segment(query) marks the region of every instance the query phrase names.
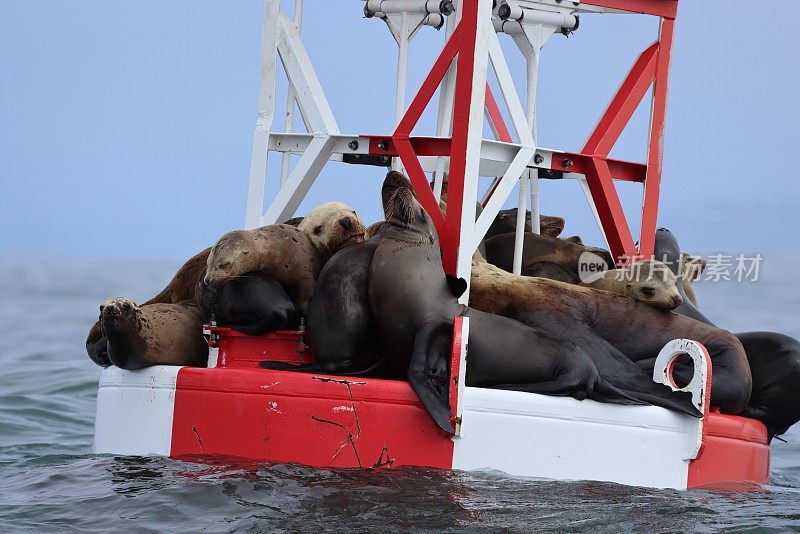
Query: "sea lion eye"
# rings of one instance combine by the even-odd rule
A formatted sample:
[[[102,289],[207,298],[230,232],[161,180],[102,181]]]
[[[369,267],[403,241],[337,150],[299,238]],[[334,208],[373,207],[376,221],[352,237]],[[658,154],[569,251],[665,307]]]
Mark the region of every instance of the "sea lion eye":
[[[315,227],[313,231],[314,234],[317,235],[321,234],[322,230],[322,227],[323,226],[319,225]]]
[[[229,262],[224,262],[219,265],[220,268],[225,268],[227,267],[232,263],[228,261]]]
[[[644,295],[648,297],[653,297],[655,294],[655,288],[653,287],[643,287],[641,290]]]

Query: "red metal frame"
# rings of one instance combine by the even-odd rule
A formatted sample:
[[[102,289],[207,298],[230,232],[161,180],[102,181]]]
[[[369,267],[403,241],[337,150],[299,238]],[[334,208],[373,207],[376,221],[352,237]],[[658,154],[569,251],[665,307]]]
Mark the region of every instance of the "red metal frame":
[[[674,19],[677,13],[678,0],[582,0],[581,4],[617,9],[634,13],[638,13],[658,16],[663,18]]]
[[[619,9],[662,17],[658,41],[642,52],[579,153],[566,153],[552,162],[551,169],[585,174],[601,224],[613,256],[622,261],[639,256],[651,256],[653,251],[659,196],[669,68],[678,0],[589,0],[583,4]],[[376,152],[386,154],[396,150],[420,198],[420,202],[430,214],[439,234],[442,245],[444,269],[451,274],[455,274],[457,252],[460,241],[467,135],[469,126],[477,19],[477,1],[465,1],[463,5],[462,19],[443,49],[391,137],[393,150],[384,142],[384,149]],[[456,80],[453,117],[453,133],[449,147],[430,139],[412,139],[411,133],[454,59],[456,63]],[[646,165],[610,159],[609,153],[651,86],[653,97],[647,159]],[[451,159],[448,180],[448,196],[450,204],[446,217],[442,216],[417,155],[449,155]],[[639,245],[637,249],[614,184],[614,179],[644,183],[644,188]],[[486,114],[501,141],[512,140],[493,95],[487,85],[486,100]]]
[[[513,140],[502,116],[501,112],[491,89],[487,83],[486,89],[485,100],[486,115],[489,121],[491,127],[498,141],[511,143]]]
[[[641,53],[602,116],[580,153],[574,156],[572,162],[579,160],[597,210],[603,230],[614,258],[623,261],[639,256],[652,257],[655,236],[659,197],[669,68],[674,29],[674,19],[664,17],[661,22],[659,40]],[[647,161],[644,167],[644,180],[641,180],[641,168],[636,169],[635,181],[644,181],[644,189],[639,246],[637,250],[612,179],[630,179],[630,175],[620,178],[619,171],[631,171],[630,163],[620,167],[620,162],[610,159],[608,155],[652,84],[653,92]],[[579,173],[578,169],[568,169]],[[612,173],[612,164],[616,172]],[[589,3],[601,5],[594,1]]]

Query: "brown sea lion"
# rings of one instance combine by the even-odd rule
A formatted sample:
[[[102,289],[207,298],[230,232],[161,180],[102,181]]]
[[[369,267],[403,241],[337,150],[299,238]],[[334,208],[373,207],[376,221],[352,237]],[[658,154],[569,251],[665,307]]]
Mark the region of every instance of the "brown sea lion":
[[[507,233],[515,233],[518,208],[513,208],[499,211],[486,234],[484,239],[489,239],[495,236]],[[540,230],[539,234],[548,237],[555,238],[559,237],[565,226],[565,220],[560,217],[544,215],[539,215],[540,223]],[[527,210],[525,220],[525,232],[532,232],[531,213]]]
[[[199,252],[183,264],[166,286],[157,295],[143,303],[142,306],[153,304],[175,304],[193,300],[195,295],[195,288],[204,271],[211,248],[209,247]],[[107,340],[103,335],[99,319],[91,328],[86,341],[86,347],[89,357],[97,364],[103,366],[111,366],[107,346]]]
[[[290,225],[281,224],[262,227],[251,230],[236,230],[224,234],[213,247],[208,258],[204,283],[213,286],[250,272],[262,272],[272,277],[289,295],[301,313],[305,314],[312,294],[316,278],[324,262],[322,254],[315,248],[307,234]]]
[[[133,370],[155,365],[177,365],[206,366],[208,354],[208,346],[202,332],[202,316],[198,307],[192,302],[169,304],[160,303],[138,306],[131,300],[123,298],[113,298],[104,302],[101,308],[100,322],[103,334],[107,340],[109,362],[123,369]]]
[[[704,344],[713,362],[714,381],[711,393],[711,403],[725,413],[736,414],[745,409],[751,392],[752,380],[744,349],[738,339],[731,333],[674,313],[657,309],[638,301],[617,294],[541,278],[515,276],[474,256],[472,267],[470,305],[480,310],[505,316],[555,335],[568,333],[581,338],[597,350],[610,346],[634,362],[653,360],[668,342],[678,338],[692,339]],[[676,379],[687,382],[691,379],[692,370],[684,369],[676,372]]]
[[[579,273],[582,255],[586,253],[592,253],[605,263],[609,268],[614,265],[611,255],[606,251],[601,249],[573,243],[560,239],[529,233],[523,235],[522,276],[538,276],[575,284],[580,282]],[[512,272],[515,241],[515,234],[501,234],[486,241],[486,258],[488,262],[495,265],[508,272]]]
[[[459,304],[443,271],[438,238],[432,222],[419,203],[408,179],[395,171],[388,173],[383,185],[382,195],[387,224],[383,226],[375,238],[378,242],[372,258],[367,279],[369,304],[377,335],[380,353],[389,359],[395,376],[406,376],[423,404],[442,429],[452,431],[448,402],[448,367],[454,317],[462,314],[470,319],[469,356],[465,380],[468,386],[495,387],[555,395],[566,395],[627,404],[640,402],[607,381],[599,372],[594,360],[602,350],[593,349],[592,355],[571,340],[569,330],[563,335],[553,335],[498,315],[488,314]],[[630,371],[638,377],[647,376],[620,354],[619,361],[628,364]],[[688,401],[682,408],[688,412],[693,410]],[[681,395],[675,395],[677,405]]]
[[[306,314],[318,275],[325,262],[337,251],[349,245],[364,241],[365,228],[353,209],[343,203],[329,202],[315,208],[295,227],[284,224],[267,226],[250,230],[237,230],[224,234],[213,247],[208,258],[204,283],[214,285],[249,272],[262,272],[270,276],[285,289],[302,314]]]
[[[386,223],[385,219],[371,224],[367,227],[366,232],[366,238],[368,239],[376,235],[380,229]]]
[[[326,203],[314,209],[306,218],[310,218],[304,233],[307,237],[294,235],[301,241],[308,241],[321,249],[320,253],[323,258],[329,256],[332,252],[349,244],[363,240],[363,225],[352,208],[340,203]],[[207,266],[211,247],[198,253],[183,264],[164,289],[154,297],[147,301],[143,305],[162,303],[177,303],[194,299],[196,288]],[[101,366],[111,365],[107,349],[107,341],[102,333],[99,320],[90,330],[86,342],[87,353],[92,361]],[[304,218],[294,218],[287,222],[299,225]],[[249,271],[243,270],[237,273],[242,274]]]
[[[580,286],[616,293],[646,303],[654,307],[665,310],[672,310],[681,305],[683,300],[677,287],[678,282],[676,277],[667,265],[659,261],[650,259],[627,264],[619,268],[604,271],[595,276],[583,277]]]

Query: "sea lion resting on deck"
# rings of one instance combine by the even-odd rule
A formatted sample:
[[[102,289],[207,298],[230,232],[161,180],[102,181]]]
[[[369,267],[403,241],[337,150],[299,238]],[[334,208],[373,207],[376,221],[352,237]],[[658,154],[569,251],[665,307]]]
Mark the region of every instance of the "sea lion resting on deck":
[[[295,227],[284,224],[267,226],[250,230],[237,230],[224,234],[213,247],[207,261],[206,273],[203,279],[205,283],[212,286],[248,272],[262,272],[274,278],[287,292],[302,314],[306,313],[313,292],[316,279],[323,265],[335,252],[347,246],[364,240],[365,228],[352,208],[342,203],[330,202],[316,208]]]
[[[194,304],[196,290],[202,278],[217,284],[215,291],[220,294],[225,292],[224,284],[234,284],[230,291],[242,290],[243,281],[238,278],[252,271],[264,272],[279,282],[286,283],[297,309],[304,313],[313,290],[315,277],[325,260],[342,247],[364,239],[364,227],[353,209],[343,203],[330,202],[316,208],[298,223],[302,229],[287,225],[273,225],[249,231],[238,231],[227,234],[222,238],[237,236],[216,245],[217,254],[213,256],[211,248],[201,251],[184,264],[165,288],[141,307],[152,304],[182,304],[176,313],[183,310],[185,303]],[[262,300],[277,293],[265,281],[252,279],[246,282],[258,293],[251,302],[238,308],[252,313],[255,309],[275,311],[274,318],[252,317],[250,327],[240,322],[243,317],[232,318],[231,325],[247,329],[251,332],[260,331],[264,326],[279,325],[291,320],[292,314],[280,299],[272,306]],[[94,362],[102,366],[112,365],[107,339],[103,334],[100,320],[92,328],[86,341],[87,353]],[[225,326],[231,309],[229,301],[211,298],[202,301],[206,308],[197,322],[198,329],[202,326],[204,314],[206,320],[213,314],[217,315],[221,326]],[[213,276],[209,279],[203,274],[213,260]],[[220,304],[220,308],[212,308],[215,302]],[[129,305],[122,310],[133,310]],[[251,254],[250,245],[256,245]],[[268,251],[276,252],[271,258]],[[131,318],[130,324],[137,323]]]
[[[500,210],[491,225],[484,238],[486,240],[498,235],[509,233],[515,233],[518,208]],[[541,214],[539,217],[540,225],[540,229],[539,234],[551,238],[558,238],[565,226],[565,220],[560,217]],[[526,211],[524,229],[525,232],[532,233],[531,215],[530,211]]]
[[[212,319],[217,325],[228,327],[248,335],[259,335],[270,331],[297,329],[299,321],[300,314],[295,304],[280,284],[270,276],[262,272],[250,272],[213,286],[207,285],[202,278],[198,280],[195,300],[203,313],[203,323],[209,323]]]
[[[479,257],[473,257],[470,304],[477,309],[511,318],[554,335],[569,333],[582,339],[586,346],[621,353],[634,362],[655,358],[666,343],[677,338],[688,338],[703,343],[708,351],[714,366],[714,386],[711,393],[711,403],[725,413],[738,414],[747,406],[752,386],[750,370],[742,344],[731,333],[686,317],[679,316],[617,294],[541,278],[515,276],[484,261]],[[676,377],[687,382],[691,379],[691,369],[676,370]]]
[[[748,359],[753,381],[752,394],[746,407],[739,414],[762,421],[767,428],[769,441],[775,436],[785,433],[789,428],[800,420],[800,341],[780,333],[759,331],[734,334],[742,343]],[[655,248],[655,256],[665,261],[677,276],[684,278],[693,274],[680,262],[684,258],[674,234],[667,229],[661,228],[656,231]],[[713,326],[712,322],[694,306],[691,298],[684,298],[682,304],[673,312]],[[646,360],[639,363],[643,368],[651,370],[654,362]],[[712,394],[716,383],[717,373],[715,367],[713,371]],[[679,291],[685,290],[686,285],[678,283]],[[683,365],[679,362],[676,366],[679,370]]]
[[[193,301],[195,293],[195,288],[204,271],[211,248],[209,247],[196,254],[182,265],[164,289],[155,296],[142,304],[141,306],[146,306],[152,304],[174,304]],[[103,334],[101,322],[102,314],[100,319],[93,325],[87,337],[86,344],[87,353],[92,361],[101,366],[107,366],[112,365],[108,352],[107,338]],[[104,307],[101,306],[101,314]]]
[[[629,404],[642,402],[627,391],[622,391],[600,374],[594,359],[615,356],[592,347],[592,355],[573,340],[569,329],[559,334],[547,333],[501,316],[483,312],[459,304],[442,269],[438,238],[430,218],[418,202],[410,182],[400,173],[390,172],[384,182],[382,196],[387,223],[380,229],[368,274],[368,294],[371,316],[375,324],[380,354],[389,359],[394,376],[406,376],[423,404],[441,428],[452,432],[448,402],[449,358],[454,317],[462,314],[470,319],[469,358],[465,380],[468,386],[495,387]],[[686,395],[676,394],[662,386],[675,408],[697,415]],[[639,377],[645,374],[623,357],[618,359]],[[622,375],[611,377],[629,385]],[[398,271],[405,273],[400,284],[397,275]]]
[[[610,268],[614,265],[611,254],[605,250],[574,243],[569,241],[526,232],[523,236],[523,250],[521,274],[525,276],[537,276],[575,284],[580,282],[580,263],[587,253],[593,254]],[[496,236],[486,240],[486,258],[488,262],[508,272],[512,271],[515,242],[515,235],[506,233]]]
[[[109,362],[121,368],[131,370],[139,369],[153,365],[181,365],[206,366],[208,354],[208,346],[202,332],[202,316],[198,307],[190,302],[174,304],[155,303],[140,307],[130,300],[123,298],[113,298],[104,302],[100,309],[100,319],[103,335],[107,341]]]

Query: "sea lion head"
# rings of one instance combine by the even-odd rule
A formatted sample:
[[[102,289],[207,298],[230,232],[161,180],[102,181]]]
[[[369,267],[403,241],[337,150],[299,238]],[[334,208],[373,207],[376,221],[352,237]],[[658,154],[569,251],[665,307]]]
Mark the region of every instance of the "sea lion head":
[[[704,258],[693,256],[687,253],[683,252],[681,254],[681,266],[680,271],[683,280],[691,282],[699,280],[706,267],[707,263]]]
[[[620,269],[625,287],[625,295],[633,299],[644,302],[659,309],[672,310],[681,305],[683,301],[677,286],[677,278],[667,265],[657,260],[646,260],[626,265]]]
[[[212,248],[207,260],[206,272],[204,279],[206,284],[213,284],[257,269],[259,260],[258,255],[250,252],[258,249],[257,241],[258,237],[254,232],[245,230],[236,230],[225,233]]]
[[[407,177],[396,171],[390,171],[385,178],[381,192],[383,206],[386,222],[404,231],[414,231],[421,234],[430,236],[435,240],[437,235],[433,223],[425,210],[421,205],[411,183]]]
[[[100,322],[103,328],[114,328],[125,327],[140,331],[143,318],[140,309],[132,300],[121,297],[114,297],[104,301],[100,308]]]
[[[507,233],[512,233],[516,232],[516,224],[518,211],[517,207],[500,211],[487,232],[487,236],[490,237]],[[540,224],[539,234],[547,237],[556,238],[560,235],[565,226],[565,220],[560,217],[540,214],[539,218]],[[532,232],[531,214],[528,210],[525,217],[524,232]]]
[[[666,264],[676,276],[680,274],[681,253],[679,245],[677,240],[672,232],[665,228],[659,228],[656,232],[654,246],[654,258]]]
[[[327,202],[317,207],[308,214],[297,226],[299,230],[307,234],[313,244],[325,257],[329,257],[343,248],[364,241],[366,234],[366,229],[353,208],[341,202]]]

